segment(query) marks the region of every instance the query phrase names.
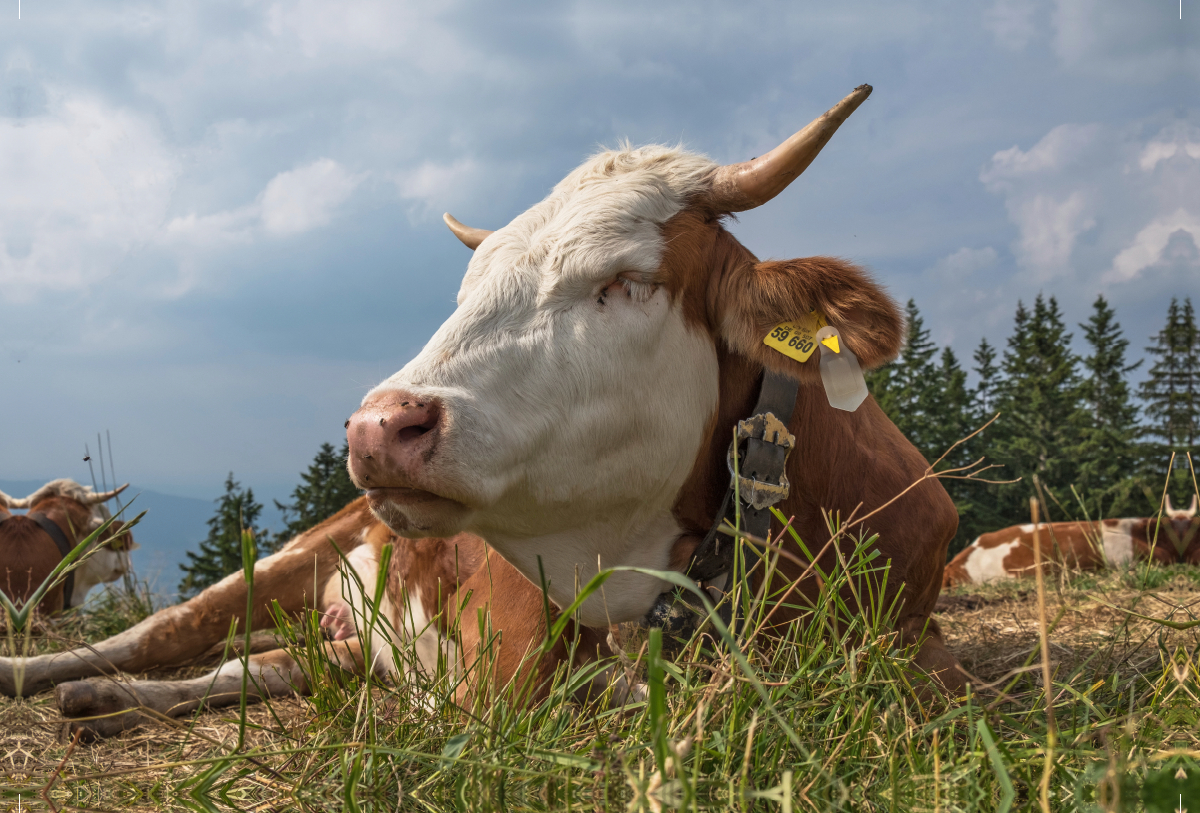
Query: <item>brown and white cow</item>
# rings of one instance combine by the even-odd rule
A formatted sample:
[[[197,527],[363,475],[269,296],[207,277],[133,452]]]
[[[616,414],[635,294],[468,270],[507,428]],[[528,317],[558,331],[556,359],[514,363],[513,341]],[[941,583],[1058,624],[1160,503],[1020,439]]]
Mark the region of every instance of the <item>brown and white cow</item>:
[[[514,622],[503,596],[518,601],[532,586],[504,560],[488,551],[482,540],[470,534],[414,540],[399,538],[371,514],[365,498],[360,497],[334,516],[294,538],[278,552],[256,562],[251,630],[273,629],[272,602],[293,618],[316,608],[330,640],[322,645],[328,659],[348,670],[361,672],[368,668],[380,675],[437,674],[441,658],[443,672],[460,676],[462,665],[451,629],[457,622],[455,601],[471,590],[496,591],[493,620],[514,636],[539,643],[545,638],[544,614]],[[242,633],[247,597],[245,578],[238,571],[185,602],[159,611],[130,629],[98,643],[63,652],[24,658],[0,657],[0,694],[29,696],[55,686],[58,708],[68,718],[93,718],[70,724],[90,736],[109,736],[139,724],[143,715],[130,709],[145,708],[173,717],[187,714],[201,706],[218,707],[238,702],[246,664],[252,678],[249,699],[309,691],[308,678],[287,650],[255,651],[246,662],[234,659],[196,679],[175,681],[137,680],[82,680],[93,676],[185,666],[219,653],[232,627]],[[367,634],[370,613],[362,594],[374,595],[382,548],[394,545],[379,613],[386,621]],[[561,641],[548,658],[527,661],[524,667],[530,686],[543,685],[555,666],[568,656]],[[579,665],[600,655],[601,635],[585,631],[582,643],[593,646],[575,648]],[[512,645],[499,654],[499,668],[512,675],[523,666]],[[603,689],[608,677],[603,675],[596,687]],[[617,688],[625,691],[623,678],[616,678]]]
[[[825,515],[871,517],[856,533],[880,533],[878,548],[891,567],[884,606],[901,590],[898,624],[903,642],[919,645],[916,661],[954,689],[963,679],[931,616],[957,514],[943,488],[926,476],[927,463],[870,398],[852,413],[830,408],[814,358],[800,364],[763,345],[774,326],[819,309],[864,367],[878,365],[896,355],[904,330],[897,306],[858,266],[827,257],[761,263],[723,227],[726,216],[765,203],[798,176],[871,89],[864,86],[769,154],[746,164],[723,167],[677,148],[651,147],[599,153],[571,174],[543,201],[494,234],[447,222],[475,250],[460,292],[458,309],[412,362],[370,393],[348,424],[352,475],[368,495],[256,565],[253,628],[268,626],[267,597],[276,598],[288,613],[319,604],[335,640],[326,648],[341,664],[363,666],[362,642],[347,623],[359,599],[336,578],[335,540],[369,589],[380,540],[400,534],[386,592],[395,633],[415,645],[416,664],[381,665],[401,672],[439,654],[470,670],[481,642],[478,624],[463,623],[461,641],[440,641],[451,605],[472,619],[485,607],[503,642],[485,678],[469,673],[460,697],[525,676],[536,698],[568,649],[562,645],[545,657],[529,659],[546,634],[539,561],[554,605],[567,607],[576,588],[602,568],[626,565],[682,571],[718,513],[729,479],[724,460],[734,423],[751,412],[765,369],[799,380],[797,403],[786,424],[797,439],[787,470],[792,493],[779,507],[815,551],[830,537]],[[242,613],[246,590],[238,573],[203,593],[95,646],[24,662],[25,693],[89,675],[174,665],[204,653]],[[58,703],[69,717],[146,705],[173,713],[195,707],[212,687],[208,703],[226,702],[240,682],[241,666],[231,663],[189,684],[72,682],[58,687]],[[578,612],[576,658],[595,658],[609,625],[642,618],[666,586],[658,577],[620,571]],[[262,694],[304,689],[304,677],[285,651],[252,657],[250,666]],[[771,619],[778,626],[793,622],[819,586],[809,577]],[[784,559],[777,572],[780,584],[797,583],[803,567]],[[0,691],[14,692],[14,661],[0,658]],[[381,655],[372,645],[368,658],[377,669]],[[819,564],[833,567],[832,549]]]
[[[1071,522],[1039,523],[1038,528],[1043,561],[1048,564],[1079,570],[1095,570],[1122,565],[1134,560],[1151,560],[1162,565],[1183,561],[1195,564],[1200,563],[1200,520],[1196,519],[1197,507],[1195,497],[1187,510],[1173,509],[1168,496],[1163,517],[1106,519],[1098,522]],[[1035,566],[1033,524],[1024,524],[980,535],[946,565],[943,577],[944,588],[1033,575]]]
[[[69,479],[57,479],[46,484],[27,497],[19,499],[0,493],[0,587],[12,601],[20,604],[32,595],[68,552],[112,516],[104,503],[120,494],[128,485],[100,494]],[[99,584],[113,582],[130,570],[130,551],[138,547],[129,532],[121,533],[123,523],[119,520],[113,522],[97,542],[97,548],[72,573],[69,582],[59,583],[38,604],[39,613],[48,614],[82,604],[90,590]],[[25,515],[10,513],[12,508],[29,510]]]
[[[718,513],[729,479],[725,457],[735,422],[750,415],[766,369],[800,380],[799,396],[786,424],[797,440],[787,468],[792,494],[778,507],[815,551],[830,537],[825,515],[872,515],[863,530],[879,533],[878,550],[890,564],[889,592],[903,587],[899,628],[905,643],[921,642],[917,662],[957,687],[962,677],[930,615],[940,589],[947,545],[957,526],[957,511],[939,483],[928,479],[887,504],[926,473],[927,463],[870,398],[853,413],[832,409],[822,388],[816,356],[800,363],[763,344],[773,327],[819,310],[866,368],[882,364],[898,353],[904,326],[895,304],[860,267],[828,256],[761,262],[723,226],[729,215],[766,203],[795,179],[871,90],[866,85],[761,159],[726,167],[681,149],[657,146],[601,152],[571,173],[543,200],[494,233],[448,223],[474,252],[459,293],[457,309],[414,359],[368,394],[348,425],[351,473],[381,520],[406,537],[476,532],[526,579],[520,601],[475,591],[467,609],[505,601],[513,624],[541,611],[534,584],[544,571],[551,601],[565,608],[577,587],[605,567],[681,570]],[[621,570],[579,608],[581,624],[594,629],[643,617],[668,585],[655,576]],[[780,585],[800,578],[803,566],[783,560],[777,573]],[[785,625],[803,612],[796,601],[772,617]],[[815,578],[799,586],[805,596],[816,592]]]

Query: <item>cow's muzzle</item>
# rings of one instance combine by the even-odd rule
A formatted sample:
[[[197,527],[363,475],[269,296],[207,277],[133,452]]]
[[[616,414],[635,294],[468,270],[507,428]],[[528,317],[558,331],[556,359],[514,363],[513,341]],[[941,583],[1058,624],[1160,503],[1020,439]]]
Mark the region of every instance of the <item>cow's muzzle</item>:
[[[346,424],[350,474],[357,487],[365,489],[421,489],[424,481],[423,471],[436,452],[441,435],[443,408],[436,399],[418,397],[402,391],[389,391],[368,399]]]

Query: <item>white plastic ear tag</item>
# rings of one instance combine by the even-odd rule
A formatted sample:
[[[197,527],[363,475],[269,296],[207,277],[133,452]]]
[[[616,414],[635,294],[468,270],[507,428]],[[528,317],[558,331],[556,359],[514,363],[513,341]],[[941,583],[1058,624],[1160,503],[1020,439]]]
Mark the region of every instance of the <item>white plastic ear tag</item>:
[[[853,412],[858,408],[868,395],[865,379],[857,359],[847,346],[841,341],[837,329],[827,325],[816,332],[815,337],[821,349],[821,355],[819,368],[824,386],[830,405],[841,410]]]

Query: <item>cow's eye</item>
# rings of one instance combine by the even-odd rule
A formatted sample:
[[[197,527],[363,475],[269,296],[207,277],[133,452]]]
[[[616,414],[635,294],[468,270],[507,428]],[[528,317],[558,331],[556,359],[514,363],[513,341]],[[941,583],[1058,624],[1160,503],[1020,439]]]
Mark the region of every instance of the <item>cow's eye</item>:
[[[614,279],[601,290],[597,299],[598,304],[605,305],[609,303],[613,297],[621,297],[634,302],[644,302],[654,295],[658,288],[657,284],[645,281],[628,276],[622,275]]]

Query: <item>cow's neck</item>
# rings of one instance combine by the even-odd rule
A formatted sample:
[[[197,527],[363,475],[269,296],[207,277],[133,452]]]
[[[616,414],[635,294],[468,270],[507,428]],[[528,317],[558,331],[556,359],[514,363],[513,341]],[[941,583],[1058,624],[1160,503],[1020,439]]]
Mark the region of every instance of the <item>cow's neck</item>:
[[[99,559],[103,556],[104,551],[99,551],[84,562],[75,572],[75,577],[70,604],[73,608],[83,603],[91,589],[105,582],[104,576],[111,572],[111,568],[101,566]]]
[[[896,438],[879,438],[879,433],[866,431],[878,407],[870,397],[854,414],[831,408],[820,385],[801,381],[793,413],[785,419],[789,429],[796,437],[796,444],[788,458],[787,475],[791,484],[790,495],[776,507],[786,516],[820,515],[809,508],[819,506],[848,515],[855,507],[843,501],[858,496],[869,504],[880,504],[875,495],[866,493],[866,487],[848,488],[845,479],[856,474],[838,469],[838,459],[877,459],[875,444],[883,443],[878,455],[889,457],[885,450]],[[681,491],[674,512],[680,527],[688,534],[703,536],[716,520],[730,482],[726,458],[737,422],[750,416],[758,400],[763,373],[762,366],[719,345],[720,393],[718,408],[697,463]]]
[[[544,574],[550,598],[558,608],[569,607],[580,589],[602,568],[628,566],[667,571],[673,545],[681,530],[670,511],[661,510],[631,517],[627,516],[599,519],[563,532],[540,535],[533,541],[527,537],[513,538],[496,529],[483,529],[481,533],[492,547],[536,585]],[[580,607],[580,620],[585,626],[600,627],[641,618],[653,604],[656,597],[669,587],[665,581],[645,574],[617,571],[609,577],[602,590],[585,601]]]

